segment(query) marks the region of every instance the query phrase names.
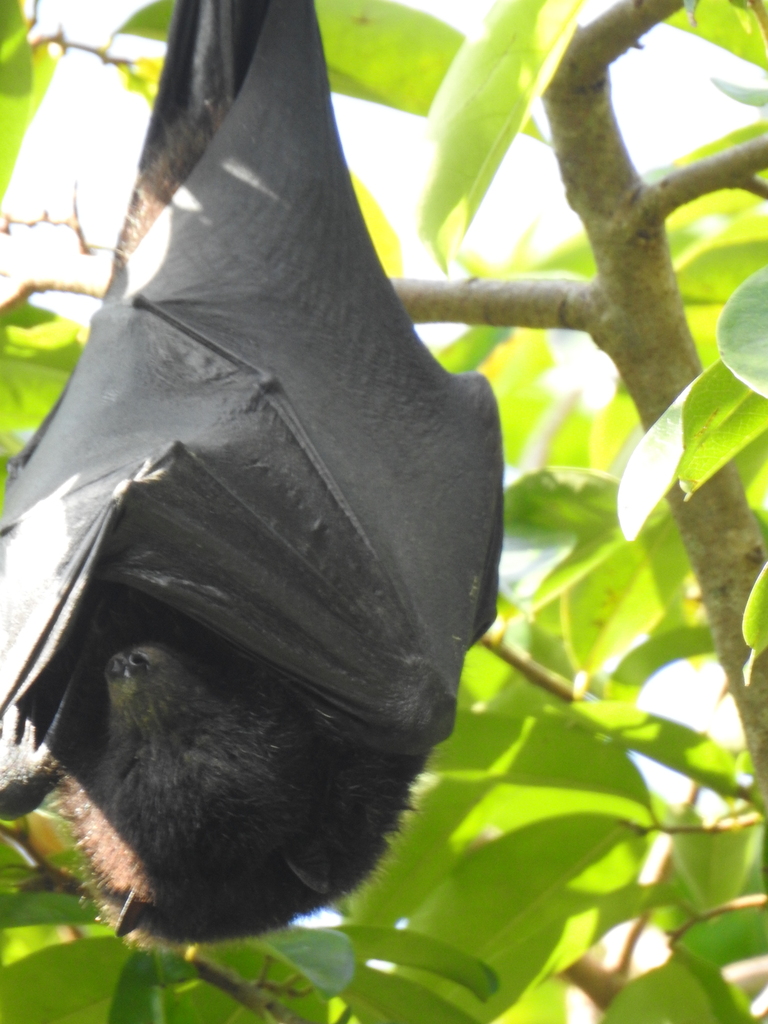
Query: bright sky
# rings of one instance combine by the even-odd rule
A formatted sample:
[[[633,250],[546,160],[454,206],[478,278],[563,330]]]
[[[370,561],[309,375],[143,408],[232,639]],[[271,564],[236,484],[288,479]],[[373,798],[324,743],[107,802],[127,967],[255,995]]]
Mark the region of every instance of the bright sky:
[[[72,52],[60,62],[55,81],[31,129],[2,209],[19,216],[34,217],[47,208],[52,217],[66,217],[70,211],[73,185],[77,182],[80,213],[89,242],[111,246],[121,225],[148,116],[146,101],[122,89],[116,70],[83,53]],[[662,25],[646,36],[643,50],[632,50],[615,65],[613,76],[615,105],[630,153],[641,172],[671,163],[673,159],[756,118],[756,110],[728,99],[711,84],[711,76],[747,84],[755,81],[755,68],[692,36]],[[441,274],[419,241],[413,223],[430,155],[420,118],[346,97],[334,98],[341,137],[350,166],[377,198],[403,242],[406,275],[438,278]],[[537,239],[544,248],[578,230],[578,221],[566,205],[552,153],[547,147],[523,135],[513,145],[469,233],[466,245],[492,260],[505,258],[524,229],[539,221]],[[53,34],[61,26],[72,41],[100,45],[144,0],[40,0],[38,30]],[[718,680],[691,671],[661,674],[645,696],[645,706],[686,721],[698,705],[692,694],[717,689]],[[467,33],[476,33],[492,0],[412,0],[410,5],[437,15]],[[42,303],[83,322],[89,318],[97,303],[78,296],[46,296]],[[122,56],[162,54],[160,45],[121,37],[112,50]],[[589,0],[582,19],[586,21],[609,5],[603,0]],[[457,333],[456,326],[422,330],[424,337],[436,338]]]

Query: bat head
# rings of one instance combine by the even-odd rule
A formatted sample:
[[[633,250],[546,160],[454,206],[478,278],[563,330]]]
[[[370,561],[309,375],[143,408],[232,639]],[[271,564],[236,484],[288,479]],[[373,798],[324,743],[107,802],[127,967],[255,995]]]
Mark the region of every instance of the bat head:
[[[73,698],[67,702],[66,720],[56,729],[51,745],[62,774],[57,801],[91,867],[95,893],[105,916],[123,935],[132,930],[174,941],[207,941],[270,930],[326,904],[355,887],[375,865],[408,802],[409,786],[424,764],[422,757],[386,754],[348,742],[330,719],[304,700],[287,678],[266,664],[258,664],[187,618],[128,588],[104,584],[90,634],[73,679]]]

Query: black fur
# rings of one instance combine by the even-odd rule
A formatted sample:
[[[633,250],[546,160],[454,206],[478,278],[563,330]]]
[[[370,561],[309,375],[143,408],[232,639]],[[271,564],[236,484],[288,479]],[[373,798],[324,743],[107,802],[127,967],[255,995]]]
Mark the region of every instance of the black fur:
[[[389,755],[344,741],[331,719],[305,703],[291,681],[271,667],[246,658],[225,641],[170,608],[125,587],[102,584],[65,712],[78,728],[58,727],[54,752],[65,774],[59,789],[59,803],[93,869],[94,882],[107,918],[115,925],[131,893],[134,903],[130,924],[144,932],[174,941],[207,941],[278,928],[352,890],[373,868],[407,803],[410,785],[423,766],[422,757]]]
[[[73,680],[63,720],[53,732],[52,749],[60,767],[59,803],[93,869],[94,884],[105,914],[121,934],[134,930],[177,941],[206,941],[260,932],[284,925],[350,891],[373,869],[408,802],[410,786],[424,765],[423,756],[388,755],[345,740],[331,713],[307,703],[294,683],[273,667],[250,660],[221,638],[168,607],[127,587],[101,583],[90,596],[91,613],[66,650],[81,652],[76,664],[66,652],[36,689],[49,704],[32,709],[42,736],[69,679]],[[240,42],[230,81],[218,81],[216,46],[203,47],[205,73],[197,77],[185,64],[164,77],[141,162],[140,173],[118,248],[117,267],[125,261],[204,152],[242,82],[268,3],[257,0],[253,8],[236,5],[231,37]],[[121,684],[112,658],[135,652],[148,663],[128,685]],[[178,23],[181,35],[194,27]]]

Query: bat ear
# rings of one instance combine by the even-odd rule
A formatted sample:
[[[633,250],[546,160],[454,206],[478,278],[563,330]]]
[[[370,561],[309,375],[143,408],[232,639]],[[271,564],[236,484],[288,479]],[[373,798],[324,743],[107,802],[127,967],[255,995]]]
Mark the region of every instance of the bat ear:
[[[326,850],[322,848],[320,844],[310,845],[282,853],[287,865],[297,878],[313,891],[321,895],[327,894],[330,890],[330,865]]]

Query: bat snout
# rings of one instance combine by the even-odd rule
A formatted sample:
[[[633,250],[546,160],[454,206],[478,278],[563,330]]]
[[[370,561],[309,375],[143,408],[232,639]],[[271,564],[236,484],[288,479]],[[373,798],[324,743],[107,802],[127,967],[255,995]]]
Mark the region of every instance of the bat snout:
[[[150,660],[148,655],[143,651],[135,649],[130,651],[118,653],[109,660],[106,667],[106,675],[108,680],[133,679],[148,672],[150,667]]]

